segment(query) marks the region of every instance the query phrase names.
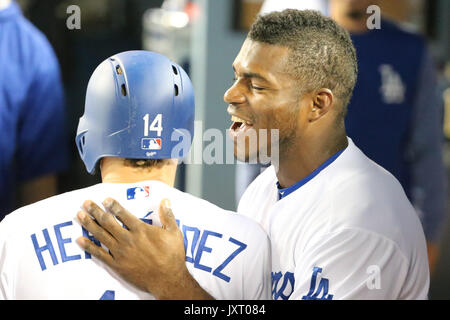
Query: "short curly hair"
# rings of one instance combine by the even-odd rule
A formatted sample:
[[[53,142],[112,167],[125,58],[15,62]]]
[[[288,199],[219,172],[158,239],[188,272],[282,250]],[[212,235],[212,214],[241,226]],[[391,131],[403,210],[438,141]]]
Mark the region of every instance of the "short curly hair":
[[[247,37],[251,40],[274,45],[284,46],[290,48],[290,55],[288,59],[288,71],[296,78],[300,80],[301,94],[321,88],[328,88],[341,100],[343,108],[343,115],[345,116],[347,106],[351,98],[356,81],[358,72],[356,52],[348,32],[330,18],[325,17],[317,11],[287,9],[280,12],[274,12],[264,15],[260,15],[252,25]]]

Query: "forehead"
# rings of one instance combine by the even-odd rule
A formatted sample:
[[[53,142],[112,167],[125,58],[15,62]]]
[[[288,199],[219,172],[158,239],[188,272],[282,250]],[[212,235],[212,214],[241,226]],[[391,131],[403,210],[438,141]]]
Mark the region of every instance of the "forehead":
[[[242,73],[249,72],[261,74],[263,76],[269,78],[286,75],[286,69],[289,53],[289,49],[283,46],[273,45],[247,39],[246,39],[242,46],[240,51],[234,61],[233,66],[237,73]]]

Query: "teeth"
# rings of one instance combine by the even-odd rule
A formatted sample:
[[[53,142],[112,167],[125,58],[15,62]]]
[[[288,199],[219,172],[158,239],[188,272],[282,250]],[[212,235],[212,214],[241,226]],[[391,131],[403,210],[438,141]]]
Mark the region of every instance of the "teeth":
[[[231,116],[231,120],[234,122],[238,122],[242,123],[241,126],[241,128],[244,124],[248,125],[252,125],[252,124],[236,116]]]
[[[235,116],[231,116],[231,120],[234,122],[240,122],[244,123],[245,122],[244,120],[240,118]]]

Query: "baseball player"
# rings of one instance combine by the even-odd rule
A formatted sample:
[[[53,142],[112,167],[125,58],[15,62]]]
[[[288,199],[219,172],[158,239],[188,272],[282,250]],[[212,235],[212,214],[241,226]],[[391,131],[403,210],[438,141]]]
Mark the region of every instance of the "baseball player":
[[[330,300],[335,299],[427,299],[429,283],[429,272],[424,234],[419,219],[398,181],[388,172],[365,156],[346,135],[345,124],[346,107],[350,99],[357,75],[356,54],[348,33],[333,21],[314,11],[285,10],[261,16],[255,21],[233,65],[236,80],[223,98],[229,105],[227,110],[232,118],[231,135],[235,143],[235,153],[241,161],[257,158],[259,149],[269,150],[273,160],[273,150],[279,149],[279,162],[275,162],[248,187],[239,204],[238,212],[259,222],[269,235],[272,247],[272,295],[274,299]],[[131,259],[115,259],[112,268],[120,270],[125,280],[136,279],[136,274],[131,265],[143,265],[147,273],[159,273],[152,263],[139,264],[144,258],[138,257]],[[239,144],[249,130],[255,130],[257,135],[263,130],[279,131],[279,148],[269,141],[254,148],[247,143]],[[128,233],[125,239],[116,242],[116,250],[123,249],[132,257],[134,252],[128,242],[145,241],[139,233]],[[141,276],[138,282],[152,290],[150,279]],[[87,241],[84,246],[95,255],[103,256]],[[108,234],[108,227],[92,230],[97,235]],[[115,214],[121,216],[125,210],[115,208]],[[177,293],[167,288],[170,295]],[[166,267],[175,265],[171,261]],[[159,251],[159,259],[164,253]]]
[[[312,11],[287,10],[262,16],[254,23],[244,44],[233,64],[237,80],[224,96],[230,106],[227,110],[258,130],[261,126],[273,127],[276,120],[266,120],[272,105],[286,115],[293,110],[292,120],[279,116],[280,144],[280,163],[267,169],[247,189],[240,202],[238,212],[257,220],[268,233],[272,243],[273,299],[427,299],[429,276],[425,240],[420,221],[399,183],[392,175],[365,156],[345,134],[345,108],[350,98],[356,78],[357,68],[355,51],[348,34],[332,20]],[[284,64],[265,64],[269,57],[286,61],[302,84],[303,96],[293,103],[294,93],[290,87],[299,81],[282,74]],[[260,74],[266,81],[250,80],[254,86],[268,89],[264,90],[247,89],[245,74]],[[237,128],[234,135],[239,136],[242,129]],[[283,100],[270,98],[284,95]]]
[[[92,208],[109,196],[119,199],[126,208],[136,214],[139,223],[120,228],[123,232],[149,225],[158,229],[172,230],[183,247],[182,254],[184,271],[175,275],[183,282],[186,275],[192,275],[198,285],[205,289],[208,295],[218,299],[270,299],[270,243],[262,228],[249,219],[221,209],[207,202],[173,188],[177,163],[177,159],[186,156],[192,141],[194,114],[194,97],[191,82],[183,69],[162,55],[146,51],[129,51],[114,55],[101,63],[91,77],[87,88],[85,112],[79,123],[76,141],[79,152],[88,172],[93,173],[99,166],[102,177],[102,183],[86,188],[59,195],[22,208],[8,215],[0,224],[0,299],[143,299],[164,298],[163,294],[153,296],[123,281],[110,269],[77,245],[75,239],[84,236],[100,246],[100,242],[73,219],[84,199],[93,199],[83,205]],[[158,209],[162,198],[169,198],[175,216],[172,224],[166,223],[167,217]],[[174,151],[179,144],[180,138],[187,148],[179,148],[175,156]],[[253,277],[246,276],[249,269]],[[178,139],[171,139],[175,132]],[[105,222],[99,219],[99,225]]]

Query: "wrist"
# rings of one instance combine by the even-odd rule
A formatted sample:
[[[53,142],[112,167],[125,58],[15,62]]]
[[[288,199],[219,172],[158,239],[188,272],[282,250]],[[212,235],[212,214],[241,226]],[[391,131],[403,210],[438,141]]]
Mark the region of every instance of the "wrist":
[[[179,273],[177,277],[173,279],[174,281],[169,285],[166,284],[160,287],[161,291],[155,297],[160,300],[210,300],[214,299],[211,295],[204,290],[192,276],[186,268],[181,272]]]

